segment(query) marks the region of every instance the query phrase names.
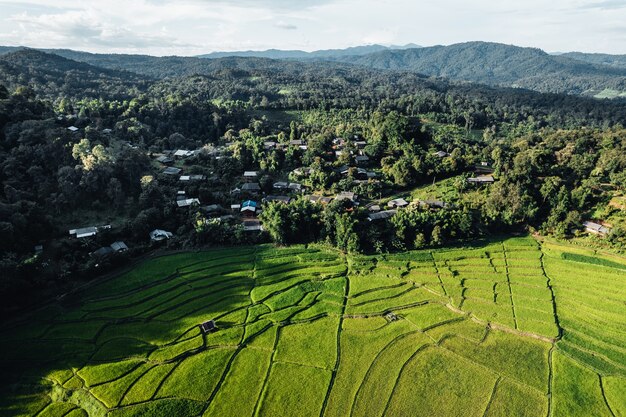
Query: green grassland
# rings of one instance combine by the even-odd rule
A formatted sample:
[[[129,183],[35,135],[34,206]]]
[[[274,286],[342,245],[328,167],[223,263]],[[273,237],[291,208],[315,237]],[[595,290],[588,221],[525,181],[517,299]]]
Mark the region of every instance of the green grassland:
[[[276,247],[234,248],[172,255],[147,261],[130,272],[86,289],[75,304],[53,304],[0,328],[1,416],[20,416],[404,416],[626,416],[626,262],[617,257],[602,256],[590,251],[524,237],[478,242],[474,246],[371,256],[342,254],[322,247]],[[213,318],[219,331],[203,335],[197,325]]]

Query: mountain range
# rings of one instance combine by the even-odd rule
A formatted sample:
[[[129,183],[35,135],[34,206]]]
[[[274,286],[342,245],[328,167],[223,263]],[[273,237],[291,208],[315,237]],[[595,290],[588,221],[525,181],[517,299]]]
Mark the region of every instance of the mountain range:
[[[218,52],[192,57],[156,57],[145,55],[117,54],[96,54],[66,49],[49,49],[43,51],[62,57],[104,69],[130,72],[154,78],[174,77],[184,75],[205,74],[216,69],[213,63],[216,59],[233,58],[280,59],[287,65],[289,61],[347,64],[376,70],[410,72],[417,73],[427,77],[445,78],[453,81],[476,83],[499,87],[522,88],[547,93],[571,94],[600,98],[611,98],[626,97],[626,55],[589,54],[574,52],[555,55],[546,53],[540,49],[486,42],[469,42],[445,46],[420,47],[416,45],[392,46],[373,45],[309,52],[294,50],[289,51],[281,50]],[[18,47],[0,47],[0,54],[6,54],[24,48]],[[246,66],[246,60],[231,61],[234,66]],[[220,62],[219,67],[223,68],[228,62]]]

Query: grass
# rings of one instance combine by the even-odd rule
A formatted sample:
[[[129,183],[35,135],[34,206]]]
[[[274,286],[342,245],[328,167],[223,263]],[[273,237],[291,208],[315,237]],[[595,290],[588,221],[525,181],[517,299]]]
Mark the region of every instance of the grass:
[[[221,249],[155,258],[122,275],[85,290],[75,308],[54,304],[19,321],[0,326],[0,373],[0,415],[35,416],[265,416],[269,415],[360,416],[444,415],[531,416],[626,415],[626,326],[623,301],[626,297],[626,263],[620,257],[599,255],[592,251],[523,237],[479,242],[469,246],[371,256],[344,256],[322,247],[275,248],[271,246]],[[202,336],[197,324],[213,318],[219,331]]]

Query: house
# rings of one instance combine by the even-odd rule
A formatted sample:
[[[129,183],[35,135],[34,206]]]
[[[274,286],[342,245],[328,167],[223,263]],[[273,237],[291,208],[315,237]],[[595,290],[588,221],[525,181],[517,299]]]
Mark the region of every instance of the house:
[[[258,193],[261,189],[259,183],[253,182],[251,183],[246,183],[242,185],[241,190],[250,193]]]
[[[69,235],[75,235],[77,239],[78,238],[82,238],[94,236],[98,233],[99,229],[111,229],[111,225],[106,225],[97,227],[95,226],[69,230]]]
[[[241,205],[239,204],[231,204],[230,206],[231,210],[235,211],[239,211],[241,209]]]
[[[351,202],[355,202],[358,198],[358,196],[353,192],[343,191],[341,192],[335,196],[335,199],[339,201],[346,200],[350,200]]]
[[[369,157],[365,155],[359,155],[355,157],[357,164],[367,164],[369,161]]]
[[[369,211],[373,213],[381,211],[381,209],[380,205],[378,205],[374,204],[376,205],[371,205],[368,209]]]
[[[110,245],[111,249],[117,253],[122,252],[124,252],[128,250],[128,246],[122,241],[116,241]]]
[[[201,210],[206,213],[214,213],[223,210],[222,206],[218,204],[211,204],[213,205],[208,205],[201,207]]]
[[[173,163],[174,161],[171,157],[164,155],[162,155],[156,158],[156,160],[162,164],[167,165]]]
[[[355,141],[354,143],[357,147],[359,149],[363,149],[367,144],[367,142],[363,140],[358,140],[360,141]]]
[[[187,150],[176,150],[173,155],[174,155],[175,158],[186,158],[194,155],[195,153],[195,151]]]
[[[393,217],[397,212],[397,210],[384,210],[386,211],[382,211],[374,213],[370,213],[368,217],[369,222],[370,221],[374,221],[383,220]]]
[[[336,172],[340,173],[342,175],[347,175],[350,169],[350,167],[346,165],[344,165],[336,169]]]
[[[264,149],[266,150],[270,150],[276,148],[277,144],[276,142],[272,141],[267,141],[265,142],[264,143]]]
[[[241,204],[240,212],[245,216],[252,216],[252,217],[256,214],[257,208],[257,204],[256,202],[251,200],[247,200]]]
[[[255,180],[258,176],[258,172],[256,171],[245,171],[243,175],[244,179],[249,180]]]
[[[77,132],[80,129],[75,126],[71,126],[66,129],[73,133]]]
[[[192,181],[202,181],[206,179],[206,176],[202,175],[186,175],[184,176],[180,176],[179,181],[187,182]]]
[[[494,183],[495,179],[494,179],[493,175],[481,175],[476,177],[470,178],[467,179],[467,182],[473,184],[489,184]]]
[[[293,191],[297,192],[301,192],[303,191],[303,187],[302,184],[298,183],[289,183],[288,188]]]
[[[289,187],[289,183],[285,182],[277,182],[273,184],[273,188],[278,189],[288,189]]]
[[[101,259],[106,257],[110,255],[116,251],[109,246],[105,247],[102,247],[90,253],[90,256]]]
[[[287,196],[279,196],[273,195],[269,195],[263,199],[267,202],[280,202],[282,203],[287,204],[290,202],[291,198]]]
[[[313,203],[326,204],[328,204],[335,198],[331,197],[327,197],[316,195],[310,195],[304,197]]]
[[[398,198],[390,201],[387,203],[387,207],[392,208],[403,208],[409,205],[409,204],[406,200],[402,198]]]
[[[439,158],[443,158],[449,156],[450,156],[450,154],[444,151],[438,151],[434,153],[433,154],[433,155],[439,157]]]
[[[217,327],[213,319],[200,324],[200,328],[203,334],[211,333],[217,331]]]
[[[243,224],[244,231],[262,231],[263,229],[262,225],[258,219],[248,219],[243,221],[242,226]]]
[[[474,172],[477,174],[491,174],[495,171],[494,170],[493,168],[489,166],[487,162],[481,162],[481,164],[477,165],[474,166]]]
[[[601,224],[590,221],[589,221],[582,222],[586,232],[598,235],[600,235],[604,236],[610,233],[611,229],[612,228],[605,226]]]
[[[310,167],[301,167],[293,170],[292,173],[297,176],[308,176],[311,174],[312,170]]]
[[[199,205],[200,203],[199,199],[195,198],[188,198],[186,199],[182,199],[177,201],[177,206],[180,208],[188,207],[195,204]]]
[[[173,237],[173,233],[163,230],[159,229],[155,229],[149,233],[150,239],[153,241],[160,241],[172,238]]]
[[[290,146],[299,146],[297,147],[304,145],[303,141],[301,140],[290,140],[289,143]]]
[[[112,129],[108,128],[106,128],[102,130],[103,135],[104,134],[108,134],[107,135],[112,133]]]
[[[161,172],[166,175],[170,175],[174,176],[179,175],[182,171],[182,169],[174,167],[167,167],[166,169]]]

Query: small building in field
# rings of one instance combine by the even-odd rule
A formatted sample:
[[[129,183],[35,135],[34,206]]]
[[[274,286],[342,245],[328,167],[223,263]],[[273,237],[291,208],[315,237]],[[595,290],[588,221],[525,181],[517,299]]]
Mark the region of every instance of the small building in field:
[[[370,213],[368,217],[369,222],[370,221],[378,221],[388,219],[394,216],[397,212],[397,210],[384,210],[386,211],[382,211],[374,213]]]
[[[214,321],[215,320],[210,320],[201,324],[200,327],[201,331],[205,334],[210,333],[217,331],[217,327]]]
[[[392,208],[403,208],[409,205],[409,204],[405,199],[401,198],[397,198],[392,200],[387,203],[387,207]]]
[[[491,184],[495,182],[493,175],[481,175],[476,177],[470,178],[467,179],[467,182],[471,184]]]
[[[149,234],[151,240],[156,242],[169,239],[173,237],[173,233],[160,229],[156,229],[152,231]]]
[[[589,221],[582,222],[586,232],[593,234],[604,236],[610,233],[611,229],[611,228],[602,224],[590,221]]]

